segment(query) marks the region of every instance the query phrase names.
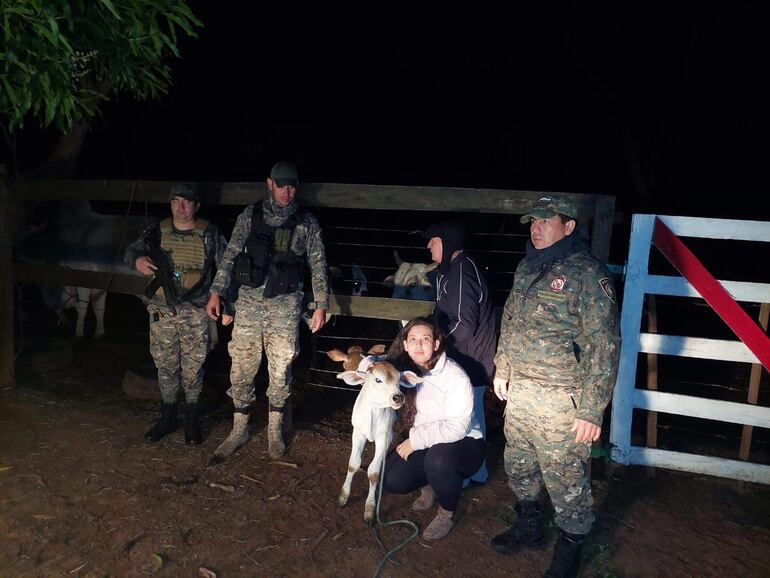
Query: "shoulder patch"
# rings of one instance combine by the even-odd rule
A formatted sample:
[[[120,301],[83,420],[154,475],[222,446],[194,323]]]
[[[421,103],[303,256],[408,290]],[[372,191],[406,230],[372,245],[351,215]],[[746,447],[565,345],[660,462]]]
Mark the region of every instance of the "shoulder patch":
[[[603,291],[610,300],[614,303],[616,302],[616,298],[614,286],[610,278],[604,277],[599,280],[599,283]]]

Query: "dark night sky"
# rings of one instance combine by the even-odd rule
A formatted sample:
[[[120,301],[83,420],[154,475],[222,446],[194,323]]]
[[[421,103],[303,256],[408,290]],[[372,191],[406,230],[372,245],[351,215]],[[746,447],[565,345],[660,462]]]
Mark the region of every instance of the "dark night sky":
[[[511,14],[476,12],[416,14],[412,8],[366,6],[368,11],[313,14],[296,6],[245,9],[246,3],[200,2],[191,5],[205,26],[197,42],[184,42],[182,60],[174,64],[175,85],[161,102],[137,103],[126,97],[106,105],[83,149],[79,177],[92,178],[223,180],[262,180],[275,159],[292,159],[306,181],[505,188],[613,194],[622,209],[716,216],[767,219],[765,105],[768,46],[764,21],[750,3],[674,3],[662,8],[601,6],[591,3],[559,3],[558,8],[516,7]],[[37,160],[26,136],[20,141],[21,168]],[[725,196],[743,201],[724,205]],[[649,202],[639,195],[648,189]]]

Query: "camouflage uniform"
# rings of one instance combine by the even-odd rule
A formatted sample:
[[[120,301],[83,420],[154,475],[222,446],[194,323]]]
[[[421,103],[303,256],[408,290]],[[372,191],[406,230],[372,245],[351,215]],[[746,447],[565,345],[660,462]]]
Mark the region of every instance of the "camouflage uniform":
[[[181,383],[188,404],[197,402],[202,388],[203,372],[202,367],[208,352],[210,336],[208,318],[205,307],[216,268],[225,251],[226,241],[216,226],[202,219],[197,219],[195,231],[177,231],[170,227],[168,219],[147,229],[125,251],[125,262],[133,268],[138,257],[147,255],[153,238],[161,238],[161,248],[169,253],[173,266],[174,256],[172,247],[177,243],[181,247],[188,245],[195,234],[199,234],[202,241],[202,263],[197,267],[201,282],[185,283],[178,288],[181,296],[180,303],[176,305],[177,316],[172,315],[160,289],[153,297],[147,307],[150,318],[150,350],[158,371],[158,382],[164,403],[176,403],[177,393]],[[179,236],[174,240],[170,240],[168,235]],[[184,272],[178,276],[184,279]]]
[[[187,403],[193,403],[198,401],[202,389],[203,375],[203,364],[207,356],[210,337],[209,332],[209,319],[205,310],[188,303],[182,303],[176,307],[177,315],[172,317],[167,306],[150,303],[147,308],[150,315],[150,350],[158,371],[158,381],[163,401],[167,403],[175,403],[177,392],[181,382]]]
[[[268,359],[269,383],[267,394],[272,408],[283,408],[291,392],[291,364],[299,352],[299,323],[303,300],[303,291],[267,298],[263,296],[265,284],[256,288],[240,286],[235,304],[236,316],[229,352],[232,359],[230,396],[237,410],[247,409],[255,400],[253,380],[260,367],[263,346]],[[325,252],[319,223],[313,215],[304,212],[304,217],[293,230],[290,243],[291,250],[298,256],[305,255],[310,270],[312,287],[315,301],[310,308],[328,309],[328,284]],[[245,242],[251,231],[253,209],[261,205],[253,205],[246,208],[238,218],[211,291],[221,295],[228,293],[232,280],[231,273],[235,256],[242,251]],[[261,204],[265,223],[274,227],[282,225],[297,209],[296,203],[282,209],[269,198]]]
[[[520,500],[536,500],[544,483],[555,509],[555,522],[562,530],[575,534],[587,534],[593,522],[592,497],[586,467],[590,454],[590,443],[575,443],[575,433],[570,431],[574,419],[578,418],[600,426],[604,410],[610,399],[617,369],[619,346],[618,317],[613,286],[605,267],[586,252],[578,249],[544,270],[532,270],[525,258],[517,268],[513,289],[505,304],[498,350],[495,359],[498,377],[508,380],[510,386],[505,413],[506,445],[504,459],[510,486]]]

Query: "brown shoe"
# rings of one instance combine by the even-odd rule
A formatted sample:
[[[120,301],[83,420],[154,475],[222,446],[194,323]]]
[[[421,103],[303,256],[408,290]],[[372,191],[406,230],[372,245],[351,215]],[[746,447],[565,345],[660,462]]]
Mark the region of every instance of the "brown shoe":
[[[439,506],[438,513],[431,523],[427,526],[422,535],[425,540],[438,540],[448,535],[454,524],[452,517],[454,513],[446,510]]]
[[[424,512],[432,508],[435,502],[435,493],[430,485],[425,485],[421,490],[420,496],[415,500],[411,506],[411,511]]]

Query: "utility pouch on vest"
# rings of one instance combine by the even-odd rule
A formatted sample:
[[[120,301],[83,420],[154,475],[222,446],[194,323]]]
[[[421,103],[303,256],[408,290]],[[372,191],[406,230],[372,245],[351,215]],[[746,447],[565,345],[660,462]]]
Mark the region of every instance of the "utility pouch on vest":
[[[200,282],[202,278],[203,270],[199,269],[190,270],[181,272],[181,287],[186,290],[190,289]]]
[[[261,204],[256,204],[253,210],[251,231],[244,244],[243,250],[234,258],[231,273],[233,280],[239,284],[254,288],[261,286],[265,282],[272,253],[273,238],[272,231],[260,225],[264,222],[261,218]]]
[[[247,253],[243,252],[237,255],[233,260],[233,266],[231,272],[234,281],[241,285],[252,287],[259,287],[264,281],[266,276],[264,269],[255,267],[250,257]]]
[[[265,298],[271,298],[276,296],[299,291],[303,285],[303,269],[295,263],[283,262],[274,262],[270,264],[268,280],[263,294]]]
[[[274,248],[277,253],[287,253],[290,249],[290,242],[292,234],[293,228],[289,229],[285,228],[278,228],[275,232],[275,239]]]

